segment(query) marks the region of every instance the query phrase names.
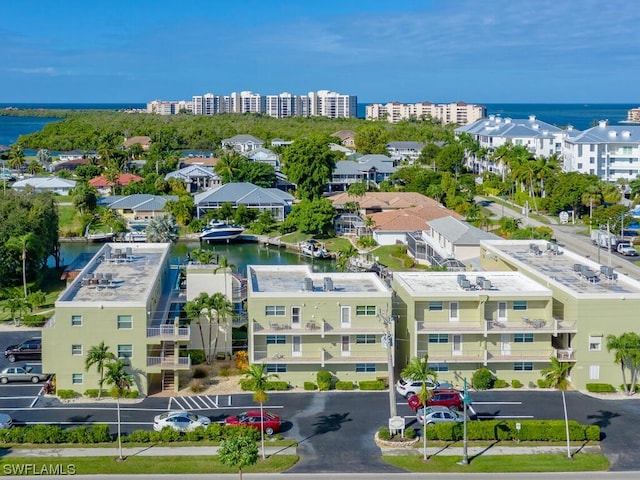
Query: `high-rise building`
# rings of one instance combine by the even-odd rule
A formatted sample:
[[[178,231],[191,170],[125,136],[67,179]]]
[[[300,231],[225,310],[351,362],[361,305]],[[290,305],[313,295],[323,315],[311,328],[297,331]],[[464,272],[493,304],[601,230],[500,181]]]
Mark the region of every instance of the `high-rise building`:
[[[486,117],[486,107],[481,105],[468,104],[464,102],[457,102],[446,104],[434,104],[426,101],[412,104],[406,104],[398,102],[392,102],[385,104],[375,104],[367,105],[366,110],[366,118],[369,120],[386,120],[390,123],[397,123],[402,120],[419,119],[431,119],[439,121],[443,124],[452,124],[465,125]]]

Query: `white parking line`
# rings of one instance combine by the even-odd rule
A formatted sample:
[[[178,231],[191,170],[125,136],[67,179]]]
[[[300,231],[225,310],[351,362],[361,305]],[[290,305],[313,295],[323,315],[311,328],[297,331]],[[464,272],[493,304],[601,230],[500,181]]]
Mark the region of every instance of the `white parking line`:
[[[4,397],[0,397],[0,401],[6,400],[19,399],[32,399],[35,397],[32,395],[28,395],[30,396],[20,396]]]
[[[534,416],[530,415],[504,415],[486,416],[482,415],[484,416],[478,416],[475,418],[482,419],[530,419],[535,418]]]
[[[522,402],[512,402],[508,401],[500,402],[486,402],[474,401],[473,404],[476,405],[522,405]]]

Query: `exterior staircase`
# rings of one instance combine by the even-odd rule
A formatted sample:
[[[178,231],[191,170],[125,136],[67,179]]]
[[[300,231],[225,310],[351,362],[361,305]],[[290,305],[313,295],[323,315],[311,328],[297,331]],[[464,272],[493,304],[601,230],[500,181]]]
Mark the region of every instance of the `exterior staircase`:
[[[169,391],[173,392],[175,385],[175,375],[173,370],[163,370],[162,375],[162,391]]]
[[[164,341],[162,344],[162,363],[166,365],[173,365],[175,362],[175,342],[171,341]],[[162,370],[162,391],[174,391],[175,383],[175,374],[174,370]]]

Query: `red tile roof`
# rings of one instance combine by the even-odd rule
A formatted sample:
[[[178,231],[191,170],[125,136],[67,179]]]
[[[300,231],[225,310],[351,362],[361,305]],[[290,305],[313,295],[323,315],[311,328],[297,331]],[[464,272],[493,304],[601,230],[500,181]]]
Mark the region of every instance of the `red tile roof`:
[[[442,205],[435,202],[435,204],[423,205],[396,210],[376,213],[369,215],[375,224],[372,228],[377,231],[417,231],[429,229],[427,222],[433,220],[449,216],[453,217],[460,220],[464,218],[453,210],[448,209]]]
[[[116,183],[120,186],[126,186],[130,184],[135,182],[142,181],[143,178],[134,174],[124,173],[116,176]],[[115,184],[109,180],[103,175],[99,176],[92,179],[87,183],[97,188],[111,187]]]

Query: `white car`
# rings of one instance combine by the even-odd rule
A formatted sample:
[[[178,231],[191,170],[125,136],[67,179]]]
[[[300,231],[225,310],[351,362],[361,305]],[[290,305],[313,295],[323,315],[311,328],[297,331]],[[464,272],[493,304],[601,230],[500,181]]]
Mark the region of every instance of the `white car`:
[[[422,381],[415,381],[408,379],[404,379],[400,378],[396,384],[396,391],[402,396],[408,399],[408,398],[419,393],[422,387]],[[450,389],[454,387],[450,383],[433,381],[427,380],[427,389],[431,390],[438,389]]]
[[[416,413],[416,419],[420,424],[424,425],[426,420],[426,425],[432,425],[437,423],[456,422],[464,422],[464,416],[460,413],[451,410],[444,406],[430,406],[426,408],[420,407]]]
[[[154,419],[154,423],[153,427],[155,431],[161,431],[163,428],[168,427],[181,432],[193,431],[196,427],[202,427],[206,428],[211,422],[209,417],[197,415],[186,411],[169,411],[156,416]]]

